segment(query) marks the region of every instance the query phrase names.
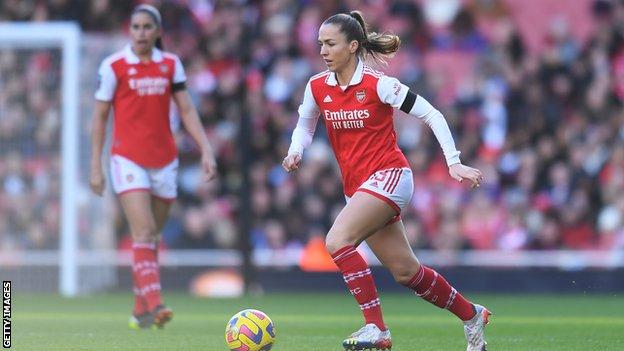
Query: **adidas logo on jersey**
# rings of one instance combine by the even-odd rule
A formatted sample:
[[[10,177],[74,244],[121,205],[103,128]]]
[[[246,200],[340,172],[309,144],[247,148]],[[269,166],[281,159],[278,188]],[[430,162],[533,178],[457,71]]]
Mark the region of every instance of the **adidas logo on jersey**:
[[[333,102],[332,98],[328,95],[327,94],[323,101],[325,103]]]

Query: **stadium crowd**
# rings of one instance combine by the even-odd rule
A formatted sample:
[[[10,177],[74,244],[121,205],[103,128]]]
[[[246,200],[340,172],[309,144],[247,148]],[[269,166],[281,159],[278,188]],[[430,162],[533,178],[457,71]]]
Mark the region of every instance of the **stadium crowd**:
[[[521,25],[532,12],[518,12],[512,1],[496,0],[446,1],[443,6],[431,1],[308,1],[298,0],[249,1],[153,1],[163,12],[165,48],[179,55],[186,67],[189,88],[219,159],[219,180],[201,185],[197,149],[188,134],[177,133],[180,152],[179,199],[162,236],[168,248],[234,248],[240,219],[241,163],[249,162],[252,239],[256,248],[303,247],[311,237],[323,237],[344,203],[339,172],[329,148],[322,123],[304,157],[305,168],[289,176],[279,166],[289,144],[307,78],[324,69],[316,41],[318,25],[331,14],[349,9],[360,9],[372,26],[400,34],[403,46],[384,71],[396,77],[437,106],[449,123],[464,162],[482,169],[487,179],[476,192],[450,178],[437,142],[426,126],[399,111],[395,118],[400,147],[405,151],[414,172],[415,190],[412,202],[402,215],[412,247],[442,250],[483,249],[624,249],[624,59],[624,1],[582,0],[581,19],[592,25],[582,32],[562,0],[554,12],[540,12],[545,31]],[[58,71],[48,67],[59,55],[30,53],[20,61],[9,51],[0,51],[0,247],[56,248],[58,221],[58,152],[59,134],[59,94],[56,86],[30,82],[52,82]],[[114,0],[83,1],[71,0],[5,0],[0,5],[0,20],[77,20],[86,33],[124,33],[133,2]],[[242,158],[238,133],[243,114],[251,122],[251,150]],[[539,1],[524,1],[526,7]],[[126,233],[120,224],[120,237]]]

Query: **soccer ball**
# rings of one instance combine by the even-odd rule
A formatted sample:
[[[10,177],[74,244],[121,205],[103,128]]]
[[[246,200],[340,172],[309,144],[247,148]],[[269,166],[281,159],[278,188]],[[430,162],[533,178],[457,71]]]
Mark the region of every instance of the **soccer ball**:
[[[237,313],[231,318],[227,324],[225,332],[225,338],[228,348],[232,351],[267,351],[271,349],[275,340],[275,329],[272,321],[266,314],[260,311],[251,309],[247,309]]]

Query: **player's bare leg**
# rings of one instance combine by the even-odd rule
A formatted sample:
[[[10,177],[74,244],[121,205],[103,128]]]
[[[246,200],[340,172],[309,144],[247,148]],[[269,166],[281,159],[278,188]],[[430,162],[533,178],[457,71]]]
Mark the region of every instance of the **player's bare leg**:
[[[339,214],[326,237],[326,246],[328,251],[332,253],[347,245],[358,245],[368,237],[384,227],[396,214],[395,210],[389,205],[376,197],[365,192],[356,192]]]
[[[402,221],[398,221],[383,228],[366,240],[368,245],[384,266],[388,268],[397,282],[412,289],[421,297],[439,307],[448,309],[464,322],[464,329],[468,345],[467,351],[480,351],[485,350],[486,344],[484,337],[484,327],[488,322],[490,312],[481,305],[472,304],[446,282],[444,278],[436,272],[427,267],[421,266],[411,248],[407,239]]]
[[[151,196],[148,191],[131,191],[120,195],[120,201],[129,224],[133,242],[133,278],[139,297],[144,297],[145,311],[134,311],[133,315],[139,321],[143,321],[139,327],[145,328],[151,326],[150,322],[155,322],[155,316],[162,313],[162,303],[160,293],[160,279],[156,253],[157,227],[152,209]]]
[[[342,342],[346,350],[366,350],[370,349],[383,350],[390,349],[392,345],[390,333],[383,321],[381,307],[374,281],[367,263],[354,248],[367,237],[374,233],[396,215],[395,210],[388,204],[372,195],[362,192],[356,192],[338,216],[326,238],[326,246],[334,261],[341,271],[351,293],[359,304],[365,319],[365,325]]]
[[[160,234],[163,228],[167,221],[169,214],[171,208],[172,202],[157,197],[151,196],[152,211],[154,219],[156,223],[156,232],[158,236],[158,240],[160,238]]]
[[[155,246],[156,257],[158,260],[158,248],[161,237],[162,230],[168,218],[172,202],[158,197],[152,196],[152,211],[156,224],[156,235]],[[173,311],[167,306],[162,305],[157,308],[157,310],[153,312],[154,324],[160,328],[162,327],[173,318]]]
[[[385,267],[389,269],[396,281],[404,285],[410,282],[409,281],[420,268],[420,263],[411,248],[405,235],[403,221],[398,221],[382,228],[366,239],[366,243]]]

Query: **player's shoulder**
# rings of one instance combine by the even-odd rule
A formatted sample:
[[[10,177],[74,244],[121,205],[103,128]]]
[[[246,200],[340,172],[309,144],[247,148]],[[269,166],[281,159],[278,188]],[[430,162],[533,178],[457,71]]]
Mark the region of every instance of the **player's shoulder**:
[[[176,61],[180,61],[180,60],[179,56],[171,52],[166,51],[162,51],[162,57],[166,60]]]
[[[378,80],[379,79],[386,76],[384,72],[377,70],[376,70],[371,67],[367,65],[363,65],[363,69],[362,72],[364,76],[366,76],[374,78]]]
[[[124,63],[125,61],[125,54],[123,50],[120,50],[106,57],[102,60],[102,66],[112,66],[118,63]]]
[[[310,77],[309,82],[311,83],[319,81],[325,81],[329,76],[331,72],[329,70],[325,70]]]

